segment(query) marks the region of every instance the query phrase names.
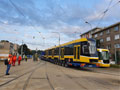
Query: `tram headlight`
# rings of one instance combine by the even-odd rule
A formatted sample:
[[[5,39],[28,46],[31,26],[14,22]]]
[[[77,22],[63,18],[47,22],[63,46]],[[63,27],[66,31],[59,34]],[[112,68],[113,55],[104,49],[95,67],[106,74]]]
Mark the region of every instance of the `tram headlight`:
[[[103,65],[103,60],[99,60],[98,64],[99,63],[102,63]]]

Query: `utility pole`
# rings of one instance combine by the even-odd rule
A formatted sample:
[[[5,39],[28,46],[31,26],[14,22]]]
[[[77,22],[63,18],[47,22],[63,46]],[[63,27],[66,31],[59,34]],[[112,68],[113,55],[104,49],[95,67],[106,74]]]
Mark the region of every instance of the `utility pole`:
[[[41,38],[43,39],[43,45],[45,49],[45,37]]]
[[[59,35],[59,61],[60,59],[61,50],[60,41],[60,33],[58,32],[53,32],[51,33],[55,33]]]
[[[21,56],[23,59],[23,54],[22,56],[23,52],[23,39],[22,41],[21,52]]]
[[[36,54],[37,52],[37,47],[36,49]]]
[[[61,50],[60,41],[60,33],[59,35],[59,61],[60,59]]]

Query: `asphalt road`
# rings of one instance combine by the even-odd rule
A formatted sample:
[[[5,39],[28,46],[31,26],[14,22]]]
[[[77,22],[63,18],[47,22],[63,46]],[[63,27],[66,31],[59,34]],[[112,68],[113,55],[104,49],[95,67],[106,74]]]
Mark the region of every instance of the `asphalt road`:
[[[28,60],[28,62],[22,61],[21,66],[16,65],[15,67],[11,67],[10,75],[9,76],[5,76],[4,73],[5,68],[2,67],[2,69],[0,72],[0,90],[120,90],[120,73],[119,71],[120,69],[108,68],[82,68],[80,69],[72,67],[73,68],[67,68],[53,64],[49,62],[42,61],[34,62],[32,60]]]

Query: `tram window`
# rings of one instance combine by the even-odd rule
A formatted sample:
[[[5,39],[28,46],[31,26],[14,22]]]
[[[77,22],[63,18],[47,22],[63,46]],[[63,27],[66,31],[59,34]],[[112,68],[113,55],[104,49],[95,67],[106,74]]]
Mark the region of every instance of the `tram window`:
[[[54,51],[54,55],[57,55],[57,49],[55,47]]]
[[[45,51],[45,55],[47,55],[47,51]]]
[[[65,52],[64,54],[67,55],[73,55],[73,48],[71,47],[65,47],[64,53]]]
[[[90,56],[89,51],[88,42],[81,42],[81,55]]]
[[[59,48],[56,48],[54,52],[54,55],[59,55]]]
[[[76,47],[74,47],[74,57],[76,60]]]
[[[82,51],[81,54],[84,55],[89,56],[90,55],[89,52],[89,47],[87,45],[83,45],[82,47]]]
[[[49,55],[52,55],[52,50],[49,50]]]

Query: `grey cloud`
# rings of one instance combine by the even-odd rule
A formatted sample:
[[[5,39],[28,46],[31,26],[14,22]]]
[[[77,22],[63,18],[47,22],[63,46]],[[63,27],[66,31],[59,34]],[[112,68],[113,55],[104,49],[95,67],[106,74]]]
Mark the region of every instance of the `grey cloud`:
[[[88,27],[90,26],[86,25],[84,20],[82,19],[84,18],[87,20],[89,21],[92,18],[91,23],[93,24],[97,22],[98,22],[98,18],[94,20],[95,16],[95,12],[97,11],[99,7],[96,6],[100,4],[97,4],[94,9],[83,8],[84,7],[80,6],[80,3],[76,4],[77,3],[73,4],[68,3],[62,4],[60,1],[56,0],[41,0],[41,2],[45,1],[45,6],[47,7],[36,7],[36,5],[35,0],[12,0],[15,4],[20,10],[23,14],[24,12],[25,17],[20,14],[10,3],[9,0],[1,0],[0,3],[0,12],[1,10],[0,16],[1,22],[5,20],[8,20],[8,23],[11,24],[18,24],[26,26],[31,26],[31,23],[34,26],[40,26],[44,28],[46,31],[46,29],[53,30],[59,30],[60,32],[64,30],[66,31],[66,29],[62,27],[64,27],[65,26],[72,31],[77,30],[74,27],[76,26],[81,27],[79,26]],[[95,10],[96,7],[97,10]],[[84,17],[88,17],[88,18],[86,18]],[[90,18],[89,20],[89,16]],[[70,25],[70,29],[69,27]],[[94,10],[96,11],[93,11]],[[108,19],[109,21],[109,18]]]
[[[17,0],[12,0],[12,1],[19,9],[23,14],[24,12],[25,17],[24,17],[12,6],[8,0],[2,0],[2,5],[0,6],[2,10],[1,11],[0,18],[4,20],[8,20],[9,21],[8,23],[12,24],[29,25],[33,24],[34,26],[39,25],[37,26],[41,26],[45,28],[49,28],[54,29],[54,27],[55,25],[59,27],[60,25],[64,25],[58,22],[60,21],[67,24],[72,24],[70,25],[75,24],[76,26],[76,24],[80,25],[81,21],[80,17],[85,15],[83,12],[85,10],[83,10],[79,7],[75,5],[72,6],[70,5],[63,6],[59,4],[60,3],[54,0],[47,0],[46,4],[47,6],[47,7],[43,9],[39,8],[36,7],[34,1],[32,0],[21,0],[15,1]]]

